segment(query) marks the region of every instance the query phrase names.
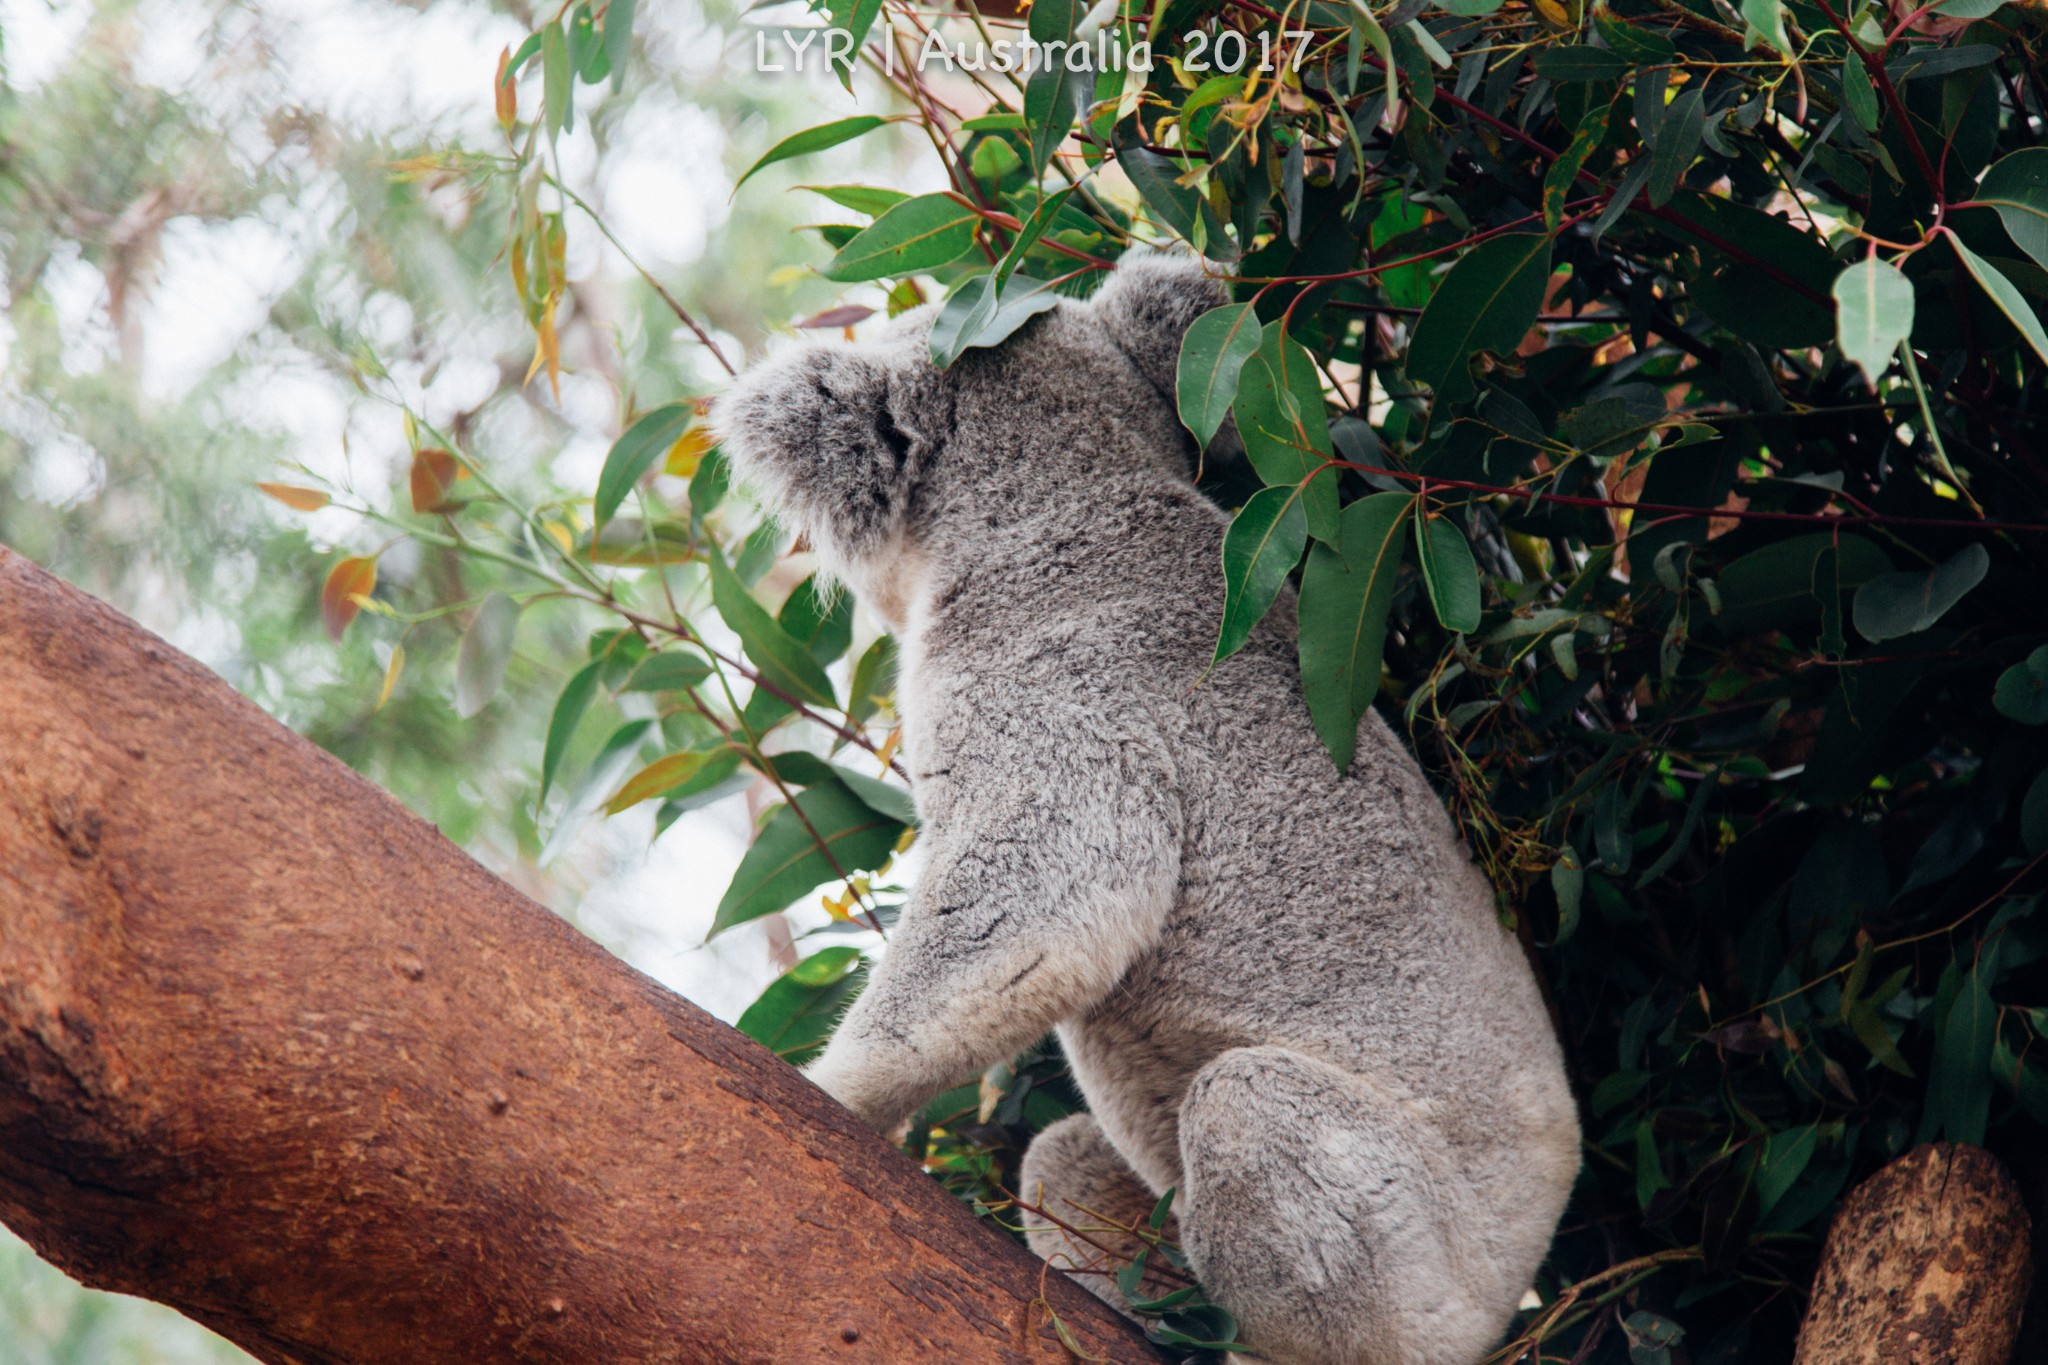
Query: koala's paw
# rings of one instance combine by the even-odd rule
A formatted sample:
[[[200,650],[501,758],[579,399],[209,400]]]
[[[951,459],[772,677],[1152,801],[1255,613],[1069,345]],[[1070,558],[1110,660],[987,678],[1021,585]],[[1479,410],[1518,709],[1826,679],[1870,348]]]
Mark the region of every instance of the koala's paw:
[[[829,1050],[803,1070],[806,1078],[871,1128],[886,1133],[899,1126],[904,1118],[903,1112],[873,1069]]]

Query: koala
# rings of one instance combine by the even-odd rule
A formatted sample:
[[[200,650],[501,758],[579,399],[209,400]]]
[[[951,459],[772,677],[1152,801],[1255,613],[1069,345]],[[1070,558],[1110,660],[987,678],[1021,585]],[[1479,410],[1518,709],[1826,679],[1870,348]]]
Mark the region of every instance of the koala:
[[[1115,1305],[1120,1299],[1086,1230],[1108,1209],[1145,1209],[1172,1188],[1180,1241],[1207,1293],[1234,1313],[1256,1358],[1293,1365],[1473,1365],[1498,1341],[1544,1258],[1580,1164],[1579,1124],[1555,1034],[1528,960],[1497,915],[1493,893],[1414,759],[1377,713],[1360,722],[1356,762],[1341,778],[1313,731],[1296,664],[1294,597],[1285,594],[1240,653],[1209,669],[1225,597],[1220,555],[1228,518],[1194,487],[1195,451],[1173,401],[1184,332],[1226,296],[1195,259],[1133,252],[1090,299],[1064,299],[997,348],[969,351],[944,373],[927,356],[931,308],[904,315],[876,340],[804,346],[749,370],[717,402],[712,419],[736,471],[899,636],[902,743],[929,860],[871,977],[808,1076],[872,1127],[888,1132],[930,1098],[1056,1030],[1088,1108],[1038,1135],[1021,1172],[1031,1247]]]

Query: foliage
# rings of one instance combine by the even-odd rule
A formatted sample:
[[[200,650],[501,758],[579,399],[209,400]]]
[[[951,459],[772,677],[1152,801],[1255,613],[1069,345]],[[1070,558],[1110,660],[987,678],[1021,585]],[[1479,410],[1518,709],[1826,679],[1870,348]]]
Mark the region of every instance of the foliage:
[[[1151,71],[951,72],[910,62],[933,20],[901,6],[826,6],[938,152],[949,188],[915,196],[853,183],[818,191],[858,222],[823,225],[820,270],[893,314],[942,290],[934,360],[1003,341],[1055,292],[1085,293],[1133,242],[1182,238],[1235,280],[1236,299],[1197,325],[1182,354],[1179,410],[1200,435],[1233,416],[1247,457],[1204,483],[1231,510],[1219,658],[1297,581],[1306,704],[1340,768],[1358,718],[1375,703],[1404,726],[1549,980],[1588,1125],[1587,1170],[1533,1309],[1501,1358],[1786,1360],[1826,1213],[1843,1188],[1919,1139],[2038,1145],[2048,1097],[2034,1047],[2048,920],[2036,914],[2048,834],[2048,662],[2035,588],[2048,538],[2037,301],[2048,297],[2048,161],[2034,9],[1972,0],[1890,11],[1818,0],[1404,1],[1038,3],[1030,36],[1154,50]],[[750,783],[766,804],[714,933],[823,894],[801,961],[741,1021],[788,1056],[805,1056],[902,902],[889,867],[916,836],[895,775],[890,642],[869,640],[778,528],[735,499],[690,399],[636,405],[588,495],[520,493],[496,473],[487,442],[439,427],[398,394],[411,456],[406,503],[333,495],[383,529],[385,549],[329,563],[330,628],[411,636],[463,621],[454,690],[465,712],[487,708],[527,615],[566,606],[589,633],[547,727],[536,833],[654,802],[657,829]],[[559,384],[573,192],[551,152],[593,90],[619,78],[629,7],[566,5],[504,59],[493,95],[505,146],[433,163],[503,208],[507,272],[535,341],[527,377]],[[907,1145],[961,1196],[999,1208],[1028,1135],[1076,1102],[1056,1054],[1042,1049],[927,1107]],[[892,124],[871,115],[781,137],[748,172],[815,164]],[[363,563],[402,545],[484,569],[481,581],[387,583]],[[649,276],[681,328],[722,360],[714,335]],[[852,327],[875,309],[852,301],[811,322]],[[1002,20],[943,20],[965,42]]]

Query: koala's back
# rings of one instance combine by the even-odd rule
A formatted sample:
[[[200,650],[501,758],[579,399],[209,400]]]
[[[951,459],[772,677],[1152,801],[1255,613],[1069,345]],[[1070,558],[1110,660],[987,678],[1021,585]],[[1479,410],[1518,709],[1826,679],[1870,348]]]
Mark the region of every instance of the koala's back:
[[[1279,1043],[1367,1076],[1394,1103],[1428,1119],[1496,1207],[1512,1204],[1535,1162],[1557,1167],[1567,1185],[1578,1160],[1576,1119],[1549,1018],[1521,948],[1500,925],[1492,893],[1413,758],[1375,713],[1365,719],[1352,771],[1341,779],[1313,731],[1299,684],[1292,594],[1282,598],[1242,652],[1208,669],[1223,602],[1220,548],[1228,519],[1185,483],[1139,475],[1082,493],[1048,484],[1046,503],[1024,523],[986,528],[971,559],[954,567],[906,653],[906,749],[970,752],[1010,718],[999,695],[1050,694],[1069,723],[1138,756],[1115,780],[1164,782],[1174,790],[1182,827],[1181,888],[1158,940],[1101,1007],[1060,1030],[1092,1109],[1143,1178],[1160,1190],[1179,1179],[1175,1124],[1179,1098],[1196,1071],[1226,1049]],[[1059,733],[1045,736],[1040,799],[1058,803],[1062,784],[1088,778],[1062,769]]]

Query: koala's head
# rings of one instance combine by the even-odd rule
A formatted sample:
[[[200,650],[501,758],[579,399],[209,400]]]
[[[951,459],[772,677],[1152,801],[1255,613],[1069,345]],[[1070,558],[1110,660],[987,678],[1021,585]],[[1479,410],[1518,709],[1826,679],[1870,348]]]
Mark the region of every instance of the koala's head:
[[[739,480],[763,495],[789,529],[806,533],[825,567],[865,595],[887,598],[889,575],[948,540],[992,530],[1100,492],[1104,479],[1188,474],[1198,453],[1175,413],[1175,380],[1182,337],[1197,316],[1228,300],[1224,286],[1191,257],[1134,251],[1090,299],[1068,299],[1028,322],[999,347],[967,351],[944,373],[931,364],[927,343],[936,307],[905,314],[873,340],[803,345],[749,370],[717,401],[712,419]]]

